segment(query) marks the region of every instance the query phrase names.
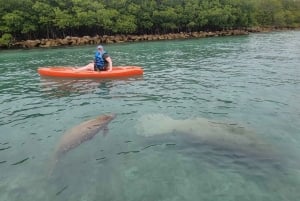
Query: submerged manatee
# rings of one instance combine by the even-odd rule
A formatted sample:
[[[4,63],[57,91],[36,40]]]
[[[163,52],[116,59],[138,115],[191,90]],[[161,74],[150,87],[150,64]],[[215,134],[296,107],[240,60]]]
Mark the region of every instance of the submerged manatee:
[[[54,156],[51,161],[50,170],[49,168],[48,177],[50,177],[51,176],[58,162],[64,154],[80,145],[82,143],[93,138],[101,129],[105,135],[108,130],[107,125],[117,116],[114,114],[105,114],[107,115],[102,115],[90,120],[88,120],[66,131],[61,138],[57,146],[55,151]]]
[[[178,120],[162,114],[149,114],[141,117],[138,121],[136,128],[137,134],[146,137],[149,141],[166,140],[170,142],[170,140],[175,140],[178,148],[183,146],[183,149],[198,151],[201,153],[201,149],[205,146],[210,148],[211,152],[216,154],[235,158],[237,160],[249,159],[255,161],[260,161],[267,162],[269,161],[277,163],[280,157],[273,145],[265,142],[262,137],[258,136],[255,132],[235,124],[214,121],[203,118],[197,118]]]
[[[83,122],[80,124],[72,128],[64,133],[57,146],[55,153],[55,159],[57,160],[63,155],[67,152],[74,148],[78,146],[82,143],[93,138],[100,130],[103,130],[104,134],[107,132],[107,125],[117,116],[114,114],[105,114],[107,115],[102,115],[96,118]]]

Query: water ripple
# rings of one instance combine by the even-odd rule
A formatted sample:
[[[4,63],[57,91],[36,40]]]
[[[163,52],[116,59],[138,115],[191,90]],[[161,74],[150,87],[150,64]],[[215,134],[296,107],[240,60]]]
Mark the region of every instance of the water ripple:
[[[264,195],[269,195],[271,200],[279,200],[283,197],[289,200],[300,196],[296,188],[300,183],[299,166],[300,120],[300,67],[300,32],[276,32],[265,34],[254,34],[238,37],[218,37],[201,39],[115,44],[106,46],[113,59],[114,65],[135,65],[144,67],[144,76],[136,78],[97,80],[89,79],[57,79],[41,77],[37,74],[37,68],[43,66],[81,66],[87,64],[92,59],[95,46],[45,49],[2,51],[0,56],[0,164],[2,193],[0,200],[6,200],[14,194],[13,200],[18,200],[21,196],[26,200],[39,200],[46,197],[50,199],[54,197],[70,200],[79,198],[90,200],[101,197],[108,200],[116,200],[111,195],[126,194],[128,200],[142,200],[144,195],[138,196],[136,189],[144,185],[152,195],[164,195],[156,186],[163,183],[164,190],[173,196],[180,190],[181,196],[189,200],[199,199],[199,195],[214,195],[216,189],[221,188],[229,191],[222,191],[230,201],[235,192],[240,192],[239,196],[247,194],[254,198]],[[139,118],[148,113],[158,113],[170,115],[177,119],[207,118],[217,122],[221,120],[234,122],[251,127],[261,141],[266,141],[273,145],[285,162],[277,166],[283,166],[284,170],[277,168],[267,160],[260,167],[253,161],[248,161],[241,153],[222,150],[221,143],[227,139],[221,137],[213,148],[208,149],[202,141],[197,145],[183,146],[183,142],[171,133],[168,139],[161,137],[148,141],[137,133],[134,128]],[[48,166],[58,140],[65,131],[86,119],[110,112],[118,113],[118,118],[108,126],[110,131],[105,138],[97,137],[72,152],[63,160],[58,168],[61,175],[56,175],[55,181],[48,182],[44,173]],[[237,141],[226,145],[231,150],[240,145]],[[95,188],[103,190],[97,192],[91,190]],[[159,197],[163,199],[172,199],[172,197]],[[114,192],[108,187],[114,185]],[[245,185],[252,187],[244,189]],[[274,193],[273,189],[280,189]]]

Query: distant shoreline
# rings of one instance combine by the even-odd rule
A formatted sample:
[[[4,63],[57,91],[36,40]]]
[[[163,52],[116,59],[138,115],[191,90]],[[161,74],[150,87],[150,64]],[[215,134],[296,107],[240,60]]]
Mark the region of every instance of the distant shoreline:
[[[279,28],[281,29],[273,28],[266,28],[256,27],[254,28],[238,29],[230,30],[216,31],[212,32],[208,31],[208,32],[203,31],[197,32],[182,32],[178,33],[158,34],[128,35],[122,34],[111,36],[106,35],[100,36],[99,35],[91,37],[91,36],[76,37],[72,36],[68,36],[64,38],[52,39],[42,39],[30,40],[18,41],[11,44],[10,47],[0,47],[0,49],[22,49],[43,48],[56,47],[77,46],[99,44],[107,44],[127,42],[152,41],[181,39],[200,38],[213,37],[224,36],[228,36],[247,35],[250,33],[256,33],[277,31],[294,30],[300,30],[300,28]]]

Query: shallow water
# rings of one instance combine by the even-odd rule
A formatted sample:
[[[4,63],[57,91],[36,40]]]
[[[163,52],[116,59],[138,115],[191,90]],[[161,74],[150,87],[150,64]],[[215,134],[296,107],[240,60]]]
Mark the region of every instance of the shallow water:
[[[131,78],[98,80],[80,79],[59,79],[40,77],[37,73],[37,68],[43,66],[83,66],[93,59],[94,46],[24,50],[0,51],[0,58],[0,189],[0,200],[115,200],[119,201],[162,200],[249,200],[296,201],[300,196],[300,65],[300,32],[290,31],[243,36],[171,41],[115,44],[105,46],[113,59],[114,65],[135,65],[144,67],[144,76]],[[93,138],[66,154],[49,175],[55,147],[66,130],[86,120],[102,114],[117,113],[117,118],[109,124],[109,133],[105,136],[100,133]],[[237,140],[241,135],[244,140]],[[147,135],[153,133],[158,135]]]

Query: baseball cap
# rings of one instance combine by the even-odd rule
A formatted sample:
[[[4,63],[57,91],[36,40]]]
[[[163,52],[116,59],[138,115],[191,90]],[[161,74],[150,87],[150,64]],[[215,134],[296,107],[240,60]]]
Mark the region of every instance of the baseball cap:
[[[97,48],[98,49],[103,49],[103,46],[102,45],[98,45]]]

